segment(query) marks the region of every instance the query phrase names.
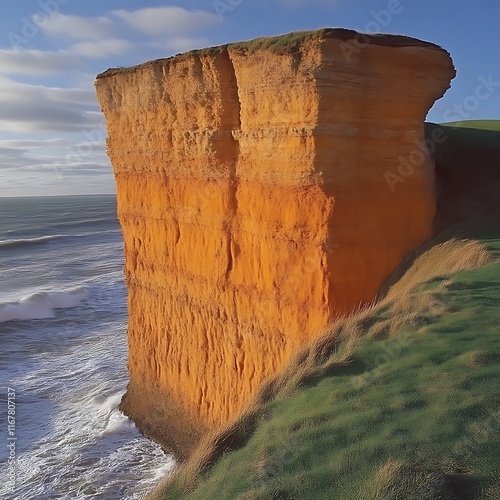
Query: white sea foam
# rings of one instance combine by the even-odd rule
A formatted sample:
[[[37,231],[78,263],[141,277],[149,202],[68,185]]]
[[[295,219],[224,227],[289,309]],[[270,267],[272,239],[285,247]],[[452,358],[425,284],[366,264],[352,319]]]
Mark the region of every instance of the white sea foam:
[[[124,394],[120,392],[109,397],[100,405],[99,406],[100,410],[104,412],[108,413],[115,409],[117,409],[121,401],[123,395]]]
[[[118,410],[113,410],[110,415],[105,429],[101,434],[101,436],[106,436],[114,434],[124,433],[128,433],[133,432],[135,428],[135,424]]]
[[[81,287],[69,290],[48,292],[44,291],[35,293],[27,297],[15,302],[0,303],[0,323],[15,320],[43,319],[55,317],[55,310],[75,307],[88,297],[89,293],[88,289]]]
[[[167,474],[169,474],[173,469],[175,465],[175,463],[174,459],[170,457],[170,460],[165,461],[165,463],[158,467],[154,472],[153,482],[156,483],[166,478]]]
[[[135,428],[135,424],[118,410],[123,394],[122,392],[107,397],[104,401],[99,403],[94,400],[91,404],[91,411],[101,423],[102,430],[101,435],[104,436],[117,433],[129,431]]]

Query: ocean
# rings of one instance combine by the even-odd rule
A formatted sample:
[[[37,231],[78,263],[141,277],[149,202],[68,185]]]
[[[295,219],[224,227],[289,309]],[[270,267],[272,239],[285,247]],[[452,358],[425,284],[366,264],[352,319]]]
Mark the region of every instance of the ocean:
[[[142,499],[173,466],[173,458],[164,453],[158,445],[144,437],[117,408],[127,385],[126,290],[123,279],[123,243],[116,213],[115,196],[71,196],[64,197],[0,198],[0,499]]]

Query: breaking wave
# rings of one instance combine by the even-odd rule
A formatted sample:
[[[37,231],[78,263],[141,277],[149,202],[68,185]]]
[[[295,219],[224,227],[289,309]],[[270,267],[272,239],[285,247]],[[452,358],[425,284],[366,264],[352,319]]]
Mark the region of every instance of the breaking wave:
[[[71,290],[52,292],[38,292],[18,301],[5,303],[0,303],[0,323],[15,320],[46,319],[55,317],[55,310],[75,307],[89,296],[89,291],[83,287],[79,287]]]
[[[63,238],[65,235],[53,235],[51,236],[45,236],[34,238],[18,239],[6,240],[0,241],[0,248],[16,248],[24,246],[34,245],[38,245]]]

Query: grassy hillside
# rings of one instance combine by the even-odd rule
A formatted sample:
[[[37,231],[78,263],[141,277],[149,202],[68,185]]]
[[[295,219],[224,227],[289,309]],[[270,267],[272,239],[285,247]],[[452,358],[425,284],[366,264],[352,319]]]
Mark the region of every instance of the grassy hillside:
[[[466,121],[442,123],[443,127],[444,126],[456,128],[464,128],[484,130],[500,131],[500,120],[464,120]]]
[[[155,498],[184,499],[340,499],[344,500],[381,499],[500,499],[500,316],[500,238],[479,242],[453,240],[433,246],[411,263],[403,265],[406,270],[377,304],[333,325],[331,332],[300,354],[284,372],[264,386],[252,405],[239,420],[217,435],[207,437],[194,457],[156,490]]]
[[[469,121],[450,123],[439,125],[444,131],[447,137],[447,141],[451,142],[455,146],[460,145],[460,146],[477,150],[500,150],[500,120],[493,121]],[[427,124],[429,127],[431,124]]]

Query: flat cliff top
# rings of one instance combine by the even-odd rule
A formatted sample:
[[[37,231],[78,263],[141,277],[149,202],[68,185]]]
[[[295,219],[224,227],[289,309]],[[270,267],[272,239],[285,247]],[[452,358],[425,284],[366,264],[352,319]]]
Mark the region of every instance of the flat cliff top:
[[[194,55],[215,55],[230,48],[251,52],[262,50],[268,50],[278,53],[287,53],[294,52],[306,41],[314,39],[336,39],[347,42],[358,42],[361,47],[366,44],[370,44],[391,47],[425,47],[446,52],[443,48],[433,43],[402,35],[386,34],[366,34],[343,28],[324,28],[319,30],[309,31],[300,31],[272,37],[262,37],[251,40],[226,44],[202,49],[198,49],[166,58],[157,59],[134,66],[111,68],[98,75],[97,80],[124,73],[133,72],[137,69],[160,63],[183,60]]]

